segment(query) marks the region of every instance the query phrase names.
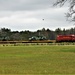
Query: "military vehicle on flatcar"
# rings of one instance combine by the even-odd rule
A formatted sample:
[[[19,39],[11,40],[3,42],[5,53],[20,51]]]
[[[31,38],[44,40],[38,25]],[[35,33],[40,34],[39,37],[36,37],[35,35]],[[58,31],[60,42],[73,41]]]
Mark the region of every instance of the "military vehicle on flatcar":
[[[41,40],[39,41],[43,40],[47,40],[45,36],[31,36],[33,37],[29,38],[29,41],[34,41]]]

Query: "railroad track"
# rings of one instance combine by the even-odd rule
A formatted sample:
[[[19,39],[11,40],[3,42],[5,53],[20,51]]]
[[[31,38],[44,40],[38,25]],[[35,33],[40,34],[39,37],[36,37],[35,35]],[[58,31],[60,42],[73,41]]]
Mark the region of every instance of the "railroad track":
[[[36,40],[38,41],[0,41],[0,44],[9,44],[22,43],[52,43],[56,41],[54,40],[40,40],[42,41]]]

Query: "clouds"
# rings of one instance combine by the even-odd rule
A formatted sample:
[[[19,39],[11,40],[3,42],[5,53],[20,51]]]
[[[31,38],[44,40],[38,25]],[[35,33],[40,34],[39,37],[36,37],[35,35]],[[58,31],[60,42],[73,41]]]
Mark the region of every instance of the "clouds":
[[[26,30],[30,30],[32,31],[40,29],[44,27],[44,28],[55,29],[59,27],[60,28],[67,28],[71,27],[71,22],[70,24],[67,22],[66,21],[64,13],[66,12],[68,8],[67,7],[59,8],[54,8],[49,6],[51,6],[53,2],[52,1],[54,0],[0,0],[0,28],[4,27],[9,28],[13,30],[19,30],[17,31]],[[45,20],[42,20],[43,19]]]
[[[49,0],[0,0],[0,10],[7,10],[10,11],[8,10],[14,11],[16,11],[23,10],[21,11],[26,10],[31,10],[44,9],[50,7],[51,4],[49,4],[53,1]]]

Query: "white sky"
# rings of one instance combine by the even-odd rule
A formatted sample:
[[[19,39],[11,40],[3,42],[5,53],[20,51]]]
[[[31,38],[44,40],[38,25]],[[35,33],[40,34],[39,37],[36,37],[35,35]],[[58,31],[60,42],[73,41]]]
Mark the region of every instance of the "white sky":
[[[57,28],[61,28],[61,29],[65,28],[67,29],[75,26],[71,23],[67,21],[66,20],[65,14],[68,10],[68,7],[65,6],[61,8],[59,7],[52,7],[53,2],[51,1],[53,0],[0,0],[0,28],[4,28],[2,27],[8,28],[14,31],[19,30],[17,31],[22,31],[26,30],[35,31],[39,29],[46,28],[46,29],[48,28],[52,30],[55,30]]]

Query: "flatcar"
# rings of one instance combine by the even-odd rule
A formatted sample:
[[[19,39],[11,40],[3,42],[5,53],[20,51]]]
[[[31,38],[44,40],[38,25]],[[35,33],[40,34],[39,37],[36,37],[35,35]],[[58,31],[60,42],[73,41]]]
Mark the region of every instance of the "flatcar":
[[[75,35],[57,35],[56,40],[56,42],[75,42]]]

